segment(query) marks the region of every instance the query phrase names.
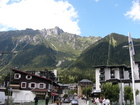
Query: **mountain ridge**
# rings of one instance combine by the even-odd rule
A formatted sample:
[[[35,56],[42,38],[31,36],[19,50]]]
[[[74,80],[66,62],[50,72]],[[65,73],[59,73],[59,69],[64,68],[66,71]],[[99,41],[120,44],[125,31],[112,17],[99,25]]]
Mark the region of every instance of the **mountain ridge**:
[[[114,33],[112,33],[104,37],[105,38],[91,36],[89,37],[82,37],[78,35],[65,32],[61,29],[57,27],[51,29],[35,30],[31,29],[19,30],[12,31],[0,32],[0,53],[5,52],[19,51],[18,52],[17,54],[3,54],[1,60],[1,67],[0,71],[1,75],[6,75],[7,72],[9,72],[9,68],[15,68],[24,71],[32,70],[37,71],[41,70],[46,69],[46,68],[51,70],[56,69],[58,70],[58,74],[61,82],[65,83],[76,82],[84,78],[91,79],[94,83],[95,79],[95,76],[94,78],[95,72],[92,66],[99,65],[120,65],[122,64],[129,65],[129,52],[127,48],[121,48],[125,45],[128,45],[128,37],[120,34]],[[135,50],[136,50],[136,54],[135,59],[139,61],[140,55],[140,48],[138,45]],[[133,39],[134,43],[135,44],[139,44],[140,40],[140,39]]]
[[[24,30],[6,31],[0,32],[0,47],[3,49],[0,49],[0,52],[11,52],[17,50],[18,52],[15,57],[11,58],[12,59],[8,58],[9,55],[5,55],[7,56],[7,58],[10,62],[11,63],[6,63],[5,64],[6,60],[1,63],[3,63],[2,67],[7,68],[11,66],[14,66],[20,69],[27,69],[34,66],[36,67],[38,65],[33,65],[35,64],[39,64],[40,63],[36,63],[38,59],[45,58],[54,63],[49,65],[46,62],[44,65],[46,64],[46,66],[41,65],[43,69],[43,67],[51,67],[53,66],[54,69],[59,62],[59,67],[62,63],[67,62],[72,63],[80,54],[81,52],[93,43],[94,43],[99,39],[101,39],[101,37],[82,37],[78,35],[65,32],[61,29],[58,27],[56,27],[51,29],[36,30],[30,29],[28,28]],[[43,51],[40,49],[41,48],[45,49],[46,49],[47,52],[43,55],[38,51]],[[28,67],[29,66],[28,63],[34,63],[32,66]],[[47,54],[51,56],[44,55]],[[40,46],[41,47],[39,48],[38,46]],[[49,61],[44,60],[47,62]],[[27,57],[26,59],[24,58]],[[23,66],[22,64],[23,62]]]

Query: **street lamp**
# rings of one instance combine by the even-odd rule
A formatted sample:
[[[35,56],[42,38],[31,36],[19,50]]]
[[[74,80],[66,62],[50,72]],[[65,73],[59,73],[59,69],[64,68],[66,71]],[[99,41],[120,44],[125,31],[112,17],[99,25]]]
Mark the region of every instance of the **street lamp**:
[[[125,47],[129,48],[130,61],[131,65],[131,70],[132,78],[132,82],[133,96],[133,101],[134,105],[136,105],[136,101],[135,92],[135,85],[134,72],[134,62],[135,64],[134,59],[135,51],[134,50],[134,46],[139,46],[140,44],[136,45],[133,45],[133,43],[130,33],[128,33],[128,41],[129,45],[123,46],[125,49]]]

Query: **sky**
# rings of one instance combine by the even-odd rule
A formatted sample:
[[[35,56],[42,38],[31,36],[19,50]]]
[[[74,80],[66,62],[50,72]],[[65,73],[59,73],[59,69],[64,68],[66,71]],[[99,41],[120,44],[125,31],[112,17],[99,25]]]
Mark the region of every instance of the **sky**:
[[[57,26],[62,29],[66,32],[79,35],[82,36],[88,37],[89,36],[94,36],[96,37],[101,36],[102,38],[112,33],[116,33],[128,36],[128,32],[130,32],[132,38],[140,38],[140,0],[0,0],[0,31],[19,30],[23,30],[27,28],[31,28],[35,30],[37,29],[41,30],[45,28],[48,29],[53,28]]]

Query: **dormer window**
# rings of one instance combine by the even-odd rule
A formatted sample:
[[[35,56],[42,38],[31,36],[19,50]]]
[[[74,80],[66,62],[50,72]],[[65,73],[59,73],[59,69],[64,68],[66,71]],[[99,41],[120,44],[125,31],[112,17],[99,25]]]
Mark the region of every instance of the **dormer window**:
[[[21,74],[19,73],[15,73],[14,75],[14,79],[20,79],[21,78]]]
[[[32,76],[30,75],[26,75],[26,79],[29,80],[33,79],[32,78]]]

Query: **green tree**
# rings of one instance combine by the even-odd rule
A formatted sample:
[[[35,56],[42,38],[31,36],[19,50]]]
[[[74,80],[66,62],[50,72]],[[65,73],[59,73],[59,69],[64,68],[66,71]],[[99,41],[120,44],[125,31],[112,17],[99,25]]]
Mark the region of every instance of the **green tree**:
[[[74,93],[77,93],[76,90],[70,90],[69,93],[70,94],[74,95]]]
[[[82,90],[82,94],[84,94],[87,98],[88,99],[92,91],[92,87],[90,86],[86,86],[88,87],[84,87]]]
[[[129,86],[125,86],[124,89],[124,99],[127,104],[127,100],[131,101],[129,102],[132,103],[133,99],[133,95],[132,88]],[[135,92],[136,97],[139,93],[139,90],[137,89]]]
[[[120,89],[118,84],[113,84],[110,82],[106,82],[108,83],[103,83],[101,86],[101,93],[104,98],[108,99],[112,102],[118,102],[119,98]]]
[[[124,99],[127,104],[127,100],[131,101],[129,102],[131,103],[133,99],[133,95],[132,88],[129,86],[125,86],[124,89]]]
[[[137,88],[136,92],[136,96],[139,95],[139,90]]]

